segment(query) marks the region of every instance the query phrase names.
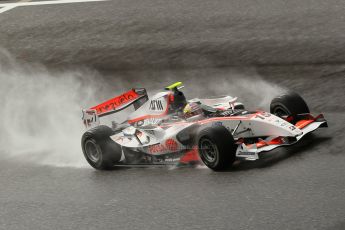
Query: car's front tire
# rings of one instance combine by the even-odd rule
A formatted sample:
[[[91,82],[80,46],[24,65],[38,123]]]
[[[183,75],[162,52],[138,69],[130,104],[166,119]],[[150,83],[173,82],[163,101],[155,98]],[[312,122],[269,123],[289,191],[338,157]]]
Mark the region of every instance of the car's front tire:
[[[114,164],[118,162],[121,158],[122,151],[121,150],[121,146],[116,143],[110,139],[110,136],[114,134],[114,133],[110,127],[101,125],[89,130],[83,134],[81,143],[84,156],[90,165],[96,169],[101,170],[107,170],[115,168]]]
[[[288,92],[285,94],[277,97],[272,100],[270,106],[270,113],[283,118],[289,116],[296,116],[297,114],[301,114],[310,113],[309,109],[306,103],[302,97],[298,94],[294,92]]]
[[[198,147],[199,155],[204,164],[211,169],[216,171],[223,170],[228,168],[232,165],[236,158],[236,153],[237,145],[236,145],[233,137],[229,131],[225,127],[221,126],[216,126],[210,127],[201,130],[198,136]]]

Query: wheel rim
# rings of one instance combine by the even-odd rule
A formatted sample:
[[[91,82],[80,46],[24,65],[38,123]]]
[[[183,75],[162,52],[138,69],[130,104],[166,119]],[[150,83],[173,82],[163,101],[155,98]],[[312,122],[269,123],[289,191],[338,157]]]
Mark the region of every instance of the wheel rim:
[[[217,159],[218,153],[218,149],[216,145],[210,140],[206,138],[202,138],[200,142],[200,148],[201,156],[208,162],[212,163],[216,161]]]
[[[94,140],[87,140],[85,144],[85,151],[88,158],[89,159],[93,162],[95,163],[99,161],[101,154],[100,150],[98,146],[95,142]]]
[[[287,110],[281,107],[278,107],[274,109],[274,115],[278,116],[279,117],[289,116],[291,114],[287,111],[285,111]]]

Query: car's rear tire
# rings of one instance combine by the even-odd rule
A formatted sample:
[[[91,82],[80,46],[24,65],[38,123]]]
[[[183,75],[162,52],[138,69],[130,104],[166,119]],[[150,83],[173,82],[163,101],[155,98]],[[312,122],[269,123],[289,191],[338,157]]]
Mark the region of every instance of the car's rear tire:
[[[237,145],[236,145],[233,137],[229,131],[225,127],[221,126],[216,126],[212,127],[209,127],[201,130],[198,136],[198,149],[199,155],[204,164],[211,169],[216,171],[223,170],[228,168],[232,165],[236,158],[236,153]]]
[[[310,113],[309,109],[306,103],[302,97],[298,94],[294,92],[289,92],[285,94],[277,97],[272,100],[270,106],[270,113],[280,117],[294,116],[298,114]]]
[[[121,158],[122,151],[121,150],[121,146],[116,143],[110,139],[110,136],[114,134],[113,130],[107,126],[101,125],[89,130],[83,134],[81,143],[84,156],[90,165],[96,169],[101,170],[109,170],[115,168],[114,164],[118,162]]]

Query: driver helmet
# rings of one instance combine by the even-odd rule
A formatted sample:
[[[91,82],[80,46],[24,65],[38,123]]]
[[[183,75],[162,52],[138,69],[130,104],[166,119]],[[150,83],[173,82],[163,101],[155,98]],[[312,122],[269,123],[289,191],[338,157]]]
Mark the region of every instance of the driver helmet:
[[[190,103],[186,103],[188,104],[184,107],[183,112],[183,113],[186,118],[201,114],[202,113],[202,109],[201,107],[198,103],[192,102]]]

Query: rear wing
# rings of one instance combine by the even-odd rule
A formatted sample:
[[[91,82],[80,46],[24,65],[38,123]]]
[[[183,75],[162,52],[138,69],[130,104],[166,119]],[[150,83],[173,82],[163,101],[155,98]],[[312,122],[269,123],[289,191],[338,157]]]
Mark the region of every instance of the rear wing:
[[[120,95],[110,99],[104,102],[89,109],[83,109],[82,111],[83,115],[82,119],[86,128],[91,128],[99,125],[100,123],[99,118],[105,116],[118,112],[128,107],[133,104],[135,110],[142,106],[148,99],[146,89],[142,88],[134,88]]]

